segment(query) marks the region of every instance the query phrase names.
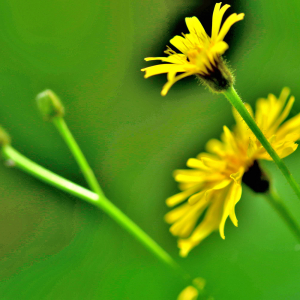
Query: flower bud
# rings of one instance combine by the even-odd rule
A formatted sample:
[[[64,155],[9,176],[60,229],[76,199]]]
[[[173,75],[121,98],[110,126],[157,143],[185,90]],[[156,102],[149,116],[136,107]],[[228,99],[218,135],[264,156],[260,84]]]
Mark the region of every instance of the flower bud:
[[[0,147],[2,147],[11,143],[11,139],[7,132],[0,126]]]
[[[59,98],[52,90],[48,89],[37,95],[36,99],[38,107],[45,121],[50,121],[55,117],[63,117],[64,115],[64,108]]]

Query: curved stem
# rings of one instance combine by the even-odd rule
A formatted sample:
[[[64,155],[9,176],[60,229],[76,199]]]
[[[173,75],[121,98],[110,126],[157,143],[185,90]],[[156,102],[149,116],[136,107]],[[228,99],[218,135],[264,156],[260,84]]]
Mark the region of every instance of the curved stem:
[[[293,233],[299,242],[300,242],[300,228],[299,226],[291,215],[286,207],[283,202],[275,191],[271,189],[272,190],[268,193],[264,194],[264,197],[271,205],[277,212],[284,221],[289,228]]]
[[[292,175],[285,164],[275,151],[271,145],[253,119],[246,108],[241,99],[233,87],[231,87],[223,93],[229,101],[235,108],[239,113],[249,127],[276,164],[296,194],[300,200],[300,188]]]
[[[71,194],[96,206],[105,212],[125,229],[138,240],[159,259],[174,270],[186,281],[191,281],[192,277],[181,268],[166,251],[162,248],[136,224],[102,194],[97,194],[86,189],[52,172],[35,163],[17,151],[9,145],[7,145],[2,147],[2,153],[6,159],[9,159],[13,161],[15,166],[22,170],[39,179],[55,187]]]
[[[88,184],[93,191],[98,194],[104,196],[104,194],[95,176],[93,171],[89,165],[85,157],[68,127],[63,117],[56,117],[51,120],[59,132],[73,155],[83,174]]]

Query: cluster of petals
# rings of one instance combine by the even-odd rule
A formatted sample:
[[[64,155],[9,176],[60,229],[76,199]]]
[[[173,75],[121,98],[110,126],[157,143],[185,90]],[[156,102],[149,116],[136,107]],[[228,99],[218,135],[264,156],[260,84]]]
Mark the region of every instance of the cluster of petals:
[[[159,60],[166,63],[152,66],[142,69],[145,73],[145,78],[159,74],[167,73],[167,82],[164,86],[161,93],[163,96],[167,94],[172,85],[179,80],[185,77],[196,74],[204,76],[210,74],[216,66],[221,56],[229,47],[224,38],[233,24],[243,19],[244,15],[243,13],[239,14],[234,13],[227,18],[222,27],[221,26],[222,19],[224,14],[230,5],[225,5],[221,7],[221,3],[217,3],[214,9],[212,21],[212,28],[211,37],[208,36],[198,18],[194,17],[185,18],[186,23],[189,33],[182,36],[176,36],[170,40],[170,43],[181,52],[177,53],[169,47],[165,52],[169,57],[151,57],[145,58],[146,61]],[[182,73],[179,75],[176,73]]]
[[[171,233],[179,238],[178,243],[180,250],[180,255],[184,257],[199,243],[215,230],[219,230],[221,238],[225,239],[224,230],[225,223],[228,216],[236,227],[238,223],[234,208],[240,199],[242,192],[241,184],[244,173],[252,166],[255,161],[260,159],[271,160],[269,155],[237,112],[233,111],[236,124],[232,131],[225,126],[220,140],[212,139],[206,145],[207,152],[201,153],[195,158],[190,158],[186,165],[192,169],[178,170],[174,172],[175,181],[179,182],[181,192],[167,199],[167,205],[175,208],[165,215],[165,220],[171,225],[170,229]],[[300,113],[285,122],[294,102],[294,97],[289,97],[289,89],[284,87],[278,99],[272,94],[268,95],[267,99],[262,98],[257,101],[255,115],[249,105],[245,104],[247,109],[281,159],[296,151],[297,146],[296,142],[300,137]],[[197,225],[199,218],[204,215],[203,220]]]

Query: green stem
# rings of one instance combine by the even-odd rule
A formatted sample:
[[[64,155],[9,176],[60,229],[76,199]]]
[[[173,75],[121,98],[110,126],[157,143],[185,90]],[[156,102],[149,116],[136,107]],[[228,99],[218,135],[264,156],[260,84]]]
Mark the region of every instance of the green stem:
[[[104,196],[104,194],[95,176],[93,171],[89,165],[85,157],[73,136],[66,123],[63,117],[56,117],[52,119],[53,123],[59,132],[72,153],[82,172],[88,184],[93,191],[98,194]]]
[[[185,281],[191,281],[191,276],[184,271],[173,259],[167,252],[163,249],[150,237],[128,217],[102,194],[97,194],[86,189],[42,167],[27,158],[9,145],[2,146],[2,152],[5,158],[13,161],[16,167],[45,182],[57,188],[69,193],[90,203],[100,208],[144,245],[150,251],[163,262],[177,272]]]
[[[249,127],[276,164],[296,194],[300,200],[300,188],[292,175],[285,164],[275,151],[271,145],[253,119],[246,108],[241,99],[233,87],[231,87],[223,93],[229,101],[235,108],[239,113]]]
[[[277,212],[284,221],[289,228],[293,233],[299,242],[300,242],[300,228],[299,226],[291,215],[286,207],[283,202],[278,195],[274,190],[272,190],[268,193],[264,194],[264,197],[271,205]]]

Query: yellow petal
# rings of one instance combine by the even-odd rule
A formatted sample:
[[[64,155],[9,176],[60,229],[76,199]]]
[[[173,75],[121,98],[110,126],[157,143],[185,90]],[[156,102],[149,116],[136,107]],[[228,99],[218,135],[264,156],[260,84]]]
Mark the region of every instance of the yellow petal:
[[[204,164],[202,160],[197,159],[193,158],[189,158],[187,162],[187,166],[191,168],[194,168],[202,170],[208,170],[209,168]]]
[[[222,27],[219,33],[219,34],[216,39],[216,42],[222,41],[226,35],[233,24],[243,19],[245,14],[243,13],[238,14],[238,15],[235,13],[233,14],[227,18]]]
[[[202,157],[201,159],[205,166],[209,167],[207,168],[211,168],[218,169],[224,167],[226,164],[226,162],[219,159],[212,158],[208,157]]]
[[[292,154],[295,150],[296,152],[296,150],[298,146],[297,144],[293,144],[292,146],[284,148],[280,154],[279,153],[280,158],[284,158],[289,155]]]
[[[220,141],[216,139],[212,139],[207,142],[206,147],[207,151],[212,152],[210,153],[215,153],[221,156],[223,156],[225,152],[224,149],[224,144]]]
[[[214,9],[212,23],[212,30],[211,37],[212,41],[215,41],[219,32],[223,16],[226,11],[226,10],[231,6],[227,4],[225,5],[221,8],[221,2],[216,4]]]
[[[235,205],[239,200],[241,196],[242,191],[241,184],[232,184],[228,193],[225,200],[224,205],[222,218],[219,227],[220,235],[224,240],[225,238],[224,231],[225,223],[229,215],[233,210],[235,206]]]
[[[288,97],[290,93],[290,89],[288,87],[284,87],[281,92],[280,96],[279,97],[279,101],[284,102],[285,104],[285,102]]]
[[[160,60],[164,62],[167,62],[177,64],[182,64],[187,63],[186,56],[183,54],[173,54],[175,55],[171,55],[168,57],[151,57],[145,58],[145,61],[151,61]]]
[[[186,45],[186,39],[181,36],[177,36],[173,37],[170,41],[170,43],[180,51],[185,54],[189,51],[189,49]]]
[[[168,81],[164,86],[161,93],[162,96],[165,96],[174,83],[184,78],[192,75],[196,73],[194,72],[188,72],[184,73],[180,75],[179,75],[172,80],[173,81]],[[176,71],[179,72],[184,72],[182,71]]]
[[[247,157],[250,158],[252,157],[257,150],[257,146],[255,142],[254,142],[252,138],[249,138],[249,143],[247,151]]]
[[[184,174],[184,172],[181,172],[175,173],[174,179],[178,182],[185,183],[199,183],[207,181],[213,181],[222,180],[227,176],[219,172],[214,172],[213,170],[210,172],[199,172],[200,174],[195,176],[194,174]],[[193,170],[186,170],[187,172]]]
[[[172,224],[181,218],[189,211],[190,207],[189,203],[186,203],[174,209],[169,212],[164,216],[164,220],[169,224]]]
[[[219,159],[216,155],[205,152],[202,152],[197,155],[197,159],[207,158],[214,160],[215,159]]]
[[[191,250],[197,245],[199,244],[197,243],[196,243],[189,238],[190,239],[179,239],[177,244],[180,250],[179,255],[182,257],[186,257]]]
[[[182,175],[193,176],[199,177],[203,176],[206,172],[202,171],[204,170],[190,169],[178,169],[173,172],[173,176],[175,177],[180,174]]]
[[[173,81],[177,73],[176,71],[172,71],[168,73],[167,76],[167,80],[169,81]]]
[[[238,153],[237,144],[236,145],[236,140],[233,134],[228,128],[227,126],[223,126],[224,134],[224,142],[226,143],[228,147],[230,147],[233,152]]]
[[[227,43],[223,41],[221,41],[217,43],[211,48],[211,52],[213,53],[217,53],[218,55],[222,55],[229,47]]]
[[[269,115],[270,110],[269,108],[269,104],[267,100],[263,98],[261,98],[257,100],[256,105],[255,120],[257,124],[262,131],[265,129]]]
[[[272,135],[268,140],[270,144],[274,144],[276,141],[276,135]]]
[[[203,181],[203,177],[194,176],[181,174],[177,174],[176,176],[175,174],[175,180],[178,182],[194,182],[196,183],[201,182]]]
[[[280,124],[285,120],[290,112],[291,109],[294,103],[295,99],[293,96],[292,96],[289,100],[286,106],[283,111],[280,115],[276,120],[270,129],[270,131],[275,131]]]
[[[202,191],[198,193],[191,196],[190,197],[188,200],[188,203],[191,205],[193,205],[202,199],[205,195],[205,191]]]
[[[192,234],[190,238],[186,239],[182,239],[178,240],[178,246],[180,249],[180,256],[186,257],[190,251],[204,239],[214,231],[218,229],[220,221],[222,216],[223,204],[223,193],[217,193],[211,203],[211,204],[207,210],[206,214],[203,221],[199,224]]]
[[[188,17],[184,19],[186,20],[185,21],[190,33],[194,34],[198,37],[204,38],[208,36],[207,35],[200,21],[199,21],[197,17]]]
[[[205,209],[209,204],[209,202],[202,198],[202,200],[197,202],[195,205],[190,205],[189,209],[185,215],[175,223],[171,226],[170,231],[174,236],[178,236],[182,238],[184,238],[188,237],[194,228],[199,218],[202,214]]]
[[[241,198],[241,194],[239,197],[236,197],[235,202],[232,209],[231,210],[229,214],[229,216],[232,222],[237,228],[238,224],[238,221],[235,212],[235,206],[240,199]],[[241,183],[242,177],[244,173],[244,168],[241,168],[240,171],[230,176],[231,178],[235,178],[235,183],[236,185],[240,185],[240,189],[242,193]]]
[[[230,212],[229,216],[231,220],[234,225],[234,226],[238,227],[238,222],[235,212],[235,206]]]
[[[191,195],[198,191],[201,187],[202,185],[197,184],[184,191],[174,195],[170,197],[166,200],[166,204],[170,207],[172,207],[180,203],[190,196]]]
[[[185,69],[183,65],[167,64],[159,64],[161,65],[156,65],[145,68],[141,70],[146,72],[144,77],[147,78],[151,76],[160,74],[164,73],[173,72],[185,72]]]
[[[222,189],[229,185],[232,181],[231,179],[227,179],[223,180],[220,182],[216,184],[209,190],[207,191],[218,190]]]
[[[185,191],[185,190],[195,186],[195,183],[187,182],[183,182],[185,183],[180,183],[179,182],[178,187],[181,191]]]
[[[295,133],[300,133],[300,114],[297,114],[297,115],[287,121],[282,125],[281,125],[276,134],[279,140],[285,138],[288,134]]]
[[[233,173],[230,175],[230,179],[231,177],[237,185],[240,182],[242,177],[244,173],[244,167],[240,167],[239,171],[235,173]]]
[[[300,132],[293,132],[288,134],[287,134],[285,138],[286,141],[290,141],[294,142],[299,140],[300,136]]]

